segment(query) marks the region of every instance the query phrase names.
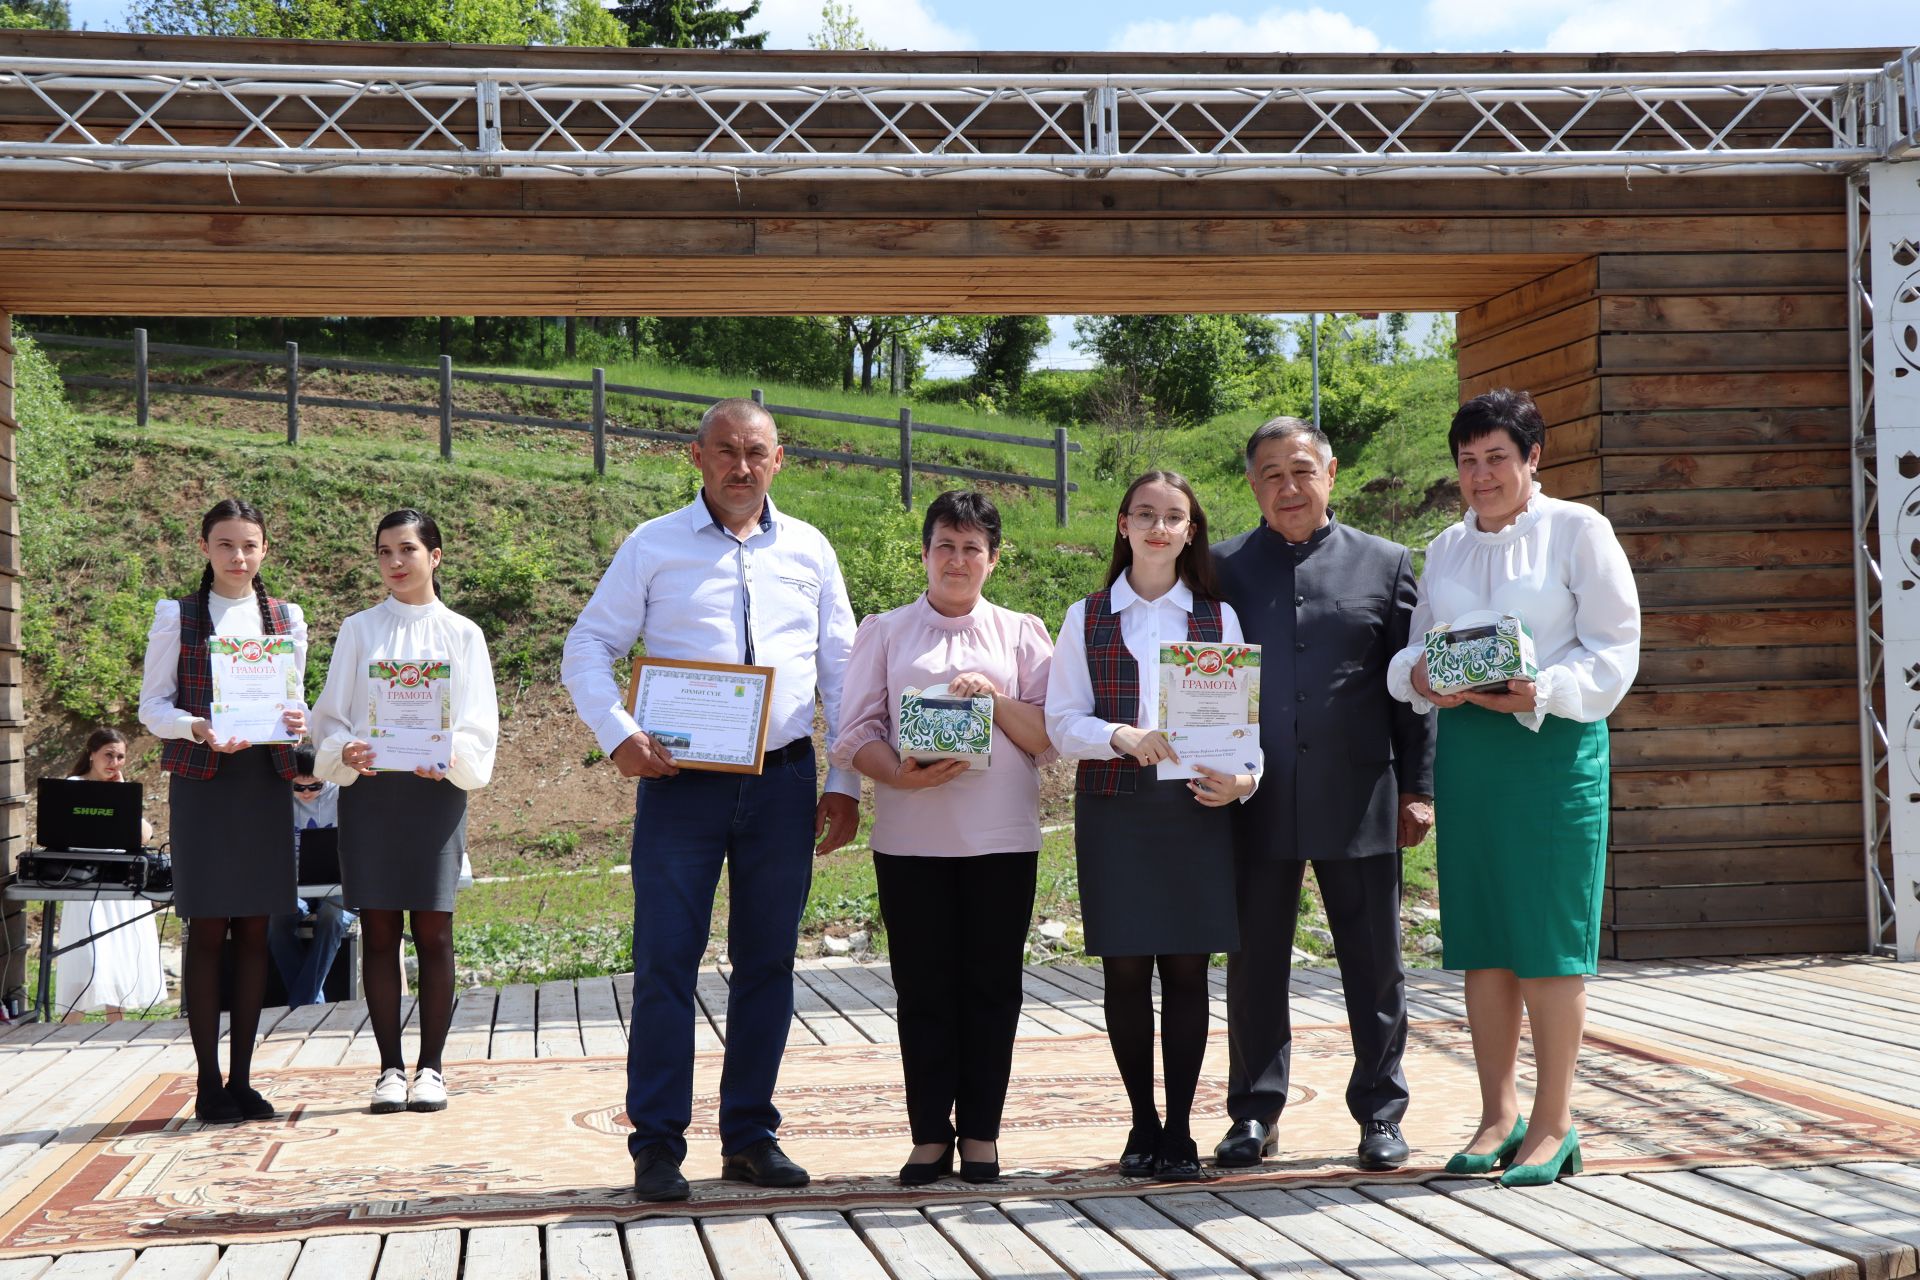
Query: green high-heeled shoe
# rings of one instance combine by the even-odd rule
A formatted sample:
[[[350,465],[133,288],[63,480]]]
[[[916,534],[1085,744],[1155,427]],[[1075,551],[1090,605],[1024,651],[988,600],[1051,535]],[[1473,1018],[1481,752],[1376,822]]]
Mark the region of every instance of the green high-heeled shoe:
[[[1577,1131],[1570,1128],[1552,1158],[1542,1163],[1527,1165],[1515,1165],[1502,1174],[1498,1182],[1504,1187],[1529,1187],[1550,1185],[1564,1175],[1582,1173],[1583,1166]]]
[[[1497,1169],[1505,1170],[1512,1163],[1526,1134],[1526,1119],[1522,1117],[1516,1121],[1510,1133],[1494,1152],[1486,1154],[1460,1152],[1451,1157],[1445,1167],[1445,1173],[1459,1175],[1485,1175]]]

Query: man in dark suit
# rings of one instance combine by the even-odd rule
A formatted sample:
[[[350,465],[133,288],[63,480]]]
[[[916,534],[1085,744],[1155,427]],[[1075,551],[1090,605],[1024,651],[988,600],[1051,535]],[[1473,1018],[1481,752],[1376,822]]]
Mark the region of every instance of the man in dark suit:
[[[1291,1041],[1288,988],[1303,871],[1312,862],[1342,978],[1355,1058],[1347,1092],[1348,1108],[1361,1127],[1357,1163],[1370,1170],[1396,1168],[1409,1154],[1399,1128],[1409,1098],[1402,1066],[1408,1023],[1400,945],[1401,849],[1421,842],[1430,826],[1435,723],[1388,695],[1387,661],[1407,643],[1417,586],[1407,548],[1340,524],[1328,507],[1337,466],[1327,436],[1299,419],[1281,417],[1258,427],[1246,446],[1247,475],[1263,514],[1261,526],[1213,548],[1223,594],[1239,616],[1248,642],[1262,644],[1260,722],[1266,769],[1258,792],[1236,812],[1236,857],[1242,949],[1228,960],[1230,1130],[1215,1150],[1222,1166],[1253,1165],[1277,1148],[1274,1128],[1287,1097]]]

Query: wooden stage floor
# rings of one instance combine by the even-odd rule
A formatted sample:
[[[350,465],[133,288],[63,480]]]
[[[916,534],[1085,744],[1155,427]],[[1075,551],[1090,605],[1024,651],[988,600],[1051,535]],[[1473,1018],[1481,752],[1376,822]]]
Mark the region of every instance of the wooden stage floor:
[[[1144,1184],[1140,1196],[894,1209],[644,1220],[316,1238],[302,1242],[183,1246],[0,1261],[0,1280],[607,1280],[969,1280],[1244,1280],[1248,1276],[1330,1280],[1449,1280],[1708,1277],[1890,1280],[1920,1274],[1920,1150],[1912,1162],[1794,1170],[1746,1168],[1578,1178],[1537,1193],[1502,1192],[1482,1181],[1261,1192],[1295,1201],[1294,1212],[1254,1216],[1223,1196]],[[1592,1024],[1907,1106],[1920,1104],[1920,966],[1827,956],[1820,958],[1609,964],[1591,987]],[[183,1021],[12,1027],[0,1033],[0,1186],[48,1143],[77,1140],[130,1081],[151,1072],[192,1070]],[[459,1005],[447,1059],[621,1054],[628,979],[604,978],[470,992]],[[806,963],[797,975],[792,1044],[897,1038],[888,969],[832,960]],[[361,1004],[269,1012],[257,1066],[378,1063]],[[1077,1034],[1102,1029],[1098,968],[1058,965],[1028,970],[1022,1036]],[[1459,975],[1420,970],[1409,979],[1414,1019],[1463,1017]],[[1344,1022],[1335,971],[1295,972],[1296,1020]],[[726,1031],[726,974],[710,970],[701,975],[702,1046],[718,1047]],[[1223,977],[1216,970],[1214,1017],[1224,1020]],[[1202,1117],[1203,1148],[1216,1125]]]

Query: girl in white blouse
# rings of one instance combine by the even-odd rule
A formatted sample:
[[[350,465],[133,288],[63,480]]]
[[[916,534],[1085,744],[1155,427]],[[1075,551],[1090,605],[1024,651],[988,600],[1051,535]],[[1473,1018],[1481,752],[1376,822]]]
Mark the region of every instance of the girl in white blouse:
[[[334,648],[326,684],[315,709],[316,775],[340,784],[339,845],[345,904],[359,911],[363,938],[363,984],[381,1063],[370,1107],[373,1112],[439,1111],[447,1105],[442,1056],[453,1008],[454,959],[452,925],[455,890],[465,849],[467,792],[487,785],[493,768],[498,732],[497,704],[488,648],[478,626],[439,601],[434,574],[443,557],[440,531],[431,517],[411,508],[386,515],[375,533],[380,573],[391,594],[380,604],[346,619]],[[444,768],[424,764],[409,772],[377,770],[370,740],[370,663],[443,660],[449,663],[451,752]],[[420,1049],[411,1089],[406,1081],[400,1031],[400,949],[403,924],[408,913],[419,963]]]
[[[1388,666],[1389,689],[1417,710],[1441,707],[1436,758],[1437,847],[1444,965],[1466,970],[1466,999],[1483,1104],[1479,1127],[1447,1171],[1484,1174],[1501,1167],[1506,1185],[1539,1185],[1582,1167],[1569,1103],[1585,1014],[1584,975],[1596,972],[1609,807],[1609,752],[1605,717],[1621,702],[1637,671],[1641,616],[1631,568],[1606,518],[1586,506],[1547,497],[1534,480],[1545,427],[1530,395],[1501,389],[1475,398],[1459,409],[1448,436],[1468,514],[1431,543],[1411,624],[1412,642]],[[1509,681],[1506,689],[1438,695],[1428,682],[1423,637],[1430,628],[1497,614],[1516,614],[1533,634],[1538,678]],[[1522,1118],[1514,1085],[1523,1011],[1531,1029],[1538,1073],[1530,1120]]]

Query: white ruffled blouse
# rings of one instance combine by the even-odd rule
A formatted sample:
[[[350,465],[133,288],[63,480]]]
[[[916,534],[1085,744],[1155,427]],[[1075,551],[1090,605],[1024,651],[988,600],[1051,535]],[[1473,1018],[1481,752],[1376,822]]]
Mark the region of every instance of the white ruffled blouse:
[[[1493,533],[1481,530],[1472,511],[1430,543],[1407,647],[1391,660],[1388,671],[1389,692],[1421,713],[1433,708],[1412,689],[1411,674],[1423,654],[1425,632],[1472,612],[1485,610],[1519,616],[1532,634],[1539,671],[1534,712],[1515,714],[1522,725],[1537,731],[1548,714],[1586,723],[1604,720],[1620,703],[1637,674],[1641,628],[1639,602],[1630,566],[1608,520],[1590,507],[1546,496],[1536,482],[1529,505],[1513,523]]]
[[[316,744],[316,776],[349,787],[362,775],[342,762],[341,753],[348,742],[366,740],[369,712],[367,685],[369,663],[377,660],[446,659],[451,663],[452,756],[446,779],[464,790],[476,790],[490,782],[498,741],[498,705],[488,649],[480,627],[436,600],[424,605],[408,605],[390,596],[379,605],[346,618],[333,651],[325,687],[314,707],[311,732]]]

